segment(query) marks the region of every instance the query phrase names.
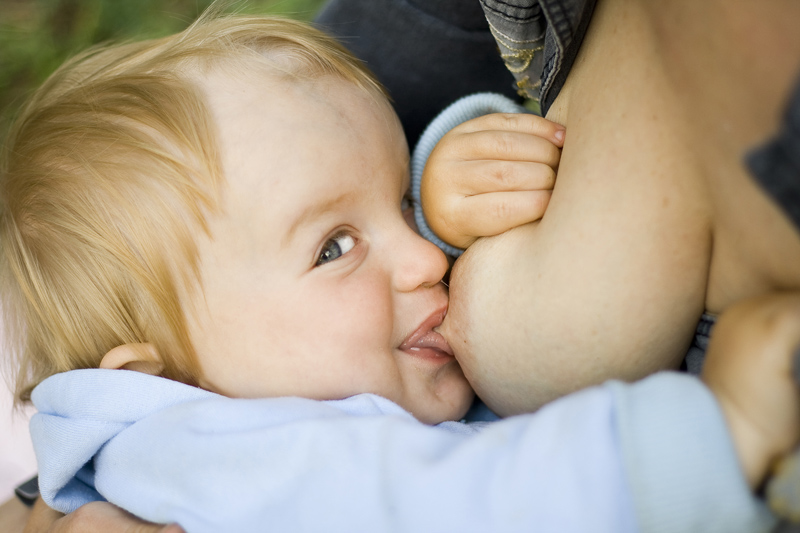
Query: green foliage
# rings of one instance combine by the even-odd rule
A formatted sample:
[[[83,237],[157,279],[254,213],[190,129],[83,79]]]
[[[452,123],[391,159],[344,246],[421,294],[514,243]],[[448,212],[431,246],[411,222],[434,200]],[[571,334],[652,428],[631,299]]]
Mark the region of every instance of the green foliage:
[[[157,37],[182,30],[211,4],[212,0],[0,0],[0,139],[4,137],[9,122],[24,99],[34,89],[64,60],[77,52],[99,42]],[[241,0],[225,2],[233,12],[281,14],[302,20],[310,20],[324,0]]]

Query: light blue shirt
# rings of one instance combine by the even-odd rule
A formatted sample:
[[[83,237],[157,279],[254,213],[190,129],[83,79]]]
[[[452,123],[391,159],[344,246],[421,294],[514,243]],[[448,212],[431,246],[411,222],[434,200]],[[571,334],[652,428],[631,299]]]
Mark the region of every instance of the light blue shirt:
[[[769,515],[747,489],[715,399],[696,378],[665,372],[633,385],[613,382],[557,400],[534,414],[513,417],[493,423],[424,425],[390,401],[367,393],[343,400],[322,402],[299,398],[233,399],[165,379],[130,371],[93,369],[73,371],[49,377],[34,390],[33,401],[39,411],[30,424],[40,470],[41,495],[50,506],[67,513],[90,501],[105,499],[145,519],[159,523],[177,522],[190,533],[219,531],[366,532],[564,532],[696,531],[726,533],[764,531],[773,524]]]

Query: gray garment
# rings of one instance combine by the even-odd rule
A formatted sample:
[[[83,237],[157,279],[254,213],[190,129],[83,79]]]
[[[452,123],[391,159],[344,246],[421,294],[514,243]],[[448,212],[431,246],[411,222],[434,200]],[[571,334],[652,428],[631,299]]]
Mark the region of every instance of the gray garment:
[[[701,317],[696,328],[695,336],[684,360],[683,369],[692,375],[699,376],[702,369],[706,351],[708,347],[712,330],[716,320],[715,316],[705,312]]]
[[[410,146],[414,146],[420,133],[441,109],[461,97],[478,92],[497,92],[513,98],[516,91],[522,96],[540,101],[542,111],[546,113],[565,81],[587,29],[596,0],[329,0],[316,18],[316,22],[338,38],[365,63],[388,89],[404,127]],[[498,45],[503,59],[498,56]]]
[[[788,99],[788,104],[780,130],[775,136],[759,148],[748,154],[746,161],[756,180],[780,207],[794,224],[800,230],[800,79]]]
[[[354,54],[362,60],[388,90],[405,131],[409,145],[412,149],[424,128],[443,109],[458,98],[477,92],[498,92],[517,99],[513,78],[504,65],[478,0],[329,0],[314,21],[342,41]]]
[[[515,77],[519,94],[540,102],[542,114],[546,114],[562,87],[579,49],[589,24],[596,0],[480,0],[491,30],[496,40],[505,64]]]

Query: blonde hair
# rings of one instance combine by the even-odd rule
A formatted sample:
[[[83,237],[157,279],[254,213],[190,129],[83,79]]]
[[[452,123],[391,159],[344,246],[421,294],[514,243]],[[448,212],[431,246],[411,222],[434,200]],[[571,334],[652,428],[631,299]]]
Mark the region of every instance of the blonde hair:
[[[205,216],[217,210],[221,175],[213,124],[195,80],[209,67],[253,68],[260,62],[281,76],[302,80],[331,75],[349,81],[376,97],[384,98],[380,85],[353,56],[331,38],[303,23],[274,17],[226,16],[208,12],[184,32],[161,39],[92,49],[67,62],[50,77],[25,106],[9,133],[0,166],[0,293],[6,341],[16,372],[15,396],[19,402],[29,400],[32,389],[49,375],[73,369],[97,367],[105,352],[120,344],[151,342],[164,357],[164,377],[195,385],[200,375],[179,296],[199,286],[196,244],[191,237],[199,229],[208,233]]]

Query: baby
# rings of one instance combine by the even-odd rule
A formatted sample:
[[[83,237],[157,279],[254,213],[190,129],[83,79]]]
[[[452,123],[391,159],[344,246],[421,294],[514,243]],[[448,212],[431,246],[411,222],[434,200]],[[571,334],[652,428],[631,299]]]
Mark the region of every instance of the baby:
[[[402,207],[408,183],[408,153],[399,123],[379,85],[351,56],[328,37],[300,23],[268,18],[206,16],[180,35],[88,52],[58,70],[24,109],[9,138],[2,172],[3,312],[20,368],[16,396],[38,406],[32,425],[44,501],[64,513],[103,498],[151,522],[178,522],[189,531],[253,530],[304,531],[629,531],[710,523],[706,531],[747,531],[769,519],[747,488],[761,483],[769,462],[791,445],[755,446],[733,428],[734,449],[717,403],[698,380],[675,374],[661,374],[632,386],[614,382],[561,399],[537,412],[486,425],[460,423],[474,396],[449,344],[437,331],[447,309],[445,255],[407,226]],[[561,139],[556,125],[532,116],[520,118],[534,138],[528,158],[552,167]],[[797,400],[789,392],[762,410]],[[707,511],[725,505],[724,517]]]
[[[14,276],[10,309],[27,320],[18,393],[22,399],[44,376],[76,368],[137,368],[234,397],[299,396],[334,400],[367,391],[391,399],[428,424],[462,417],[473,396],[445,340],[432,330],[441,323],[448,303],[442,280],[447,264],[441,252],[410,230],[398,208],[407,187],[408,155],[398,123],[378,84],[333,42],[296,23],[232,19],[202,23],[182,36],[91,53],[58,72],[26,110],[15,133],[4,188],[4,238],[8,272]],[[116,349],[101,361],[100,356],[115,346],[149,342],[152,349]]]

